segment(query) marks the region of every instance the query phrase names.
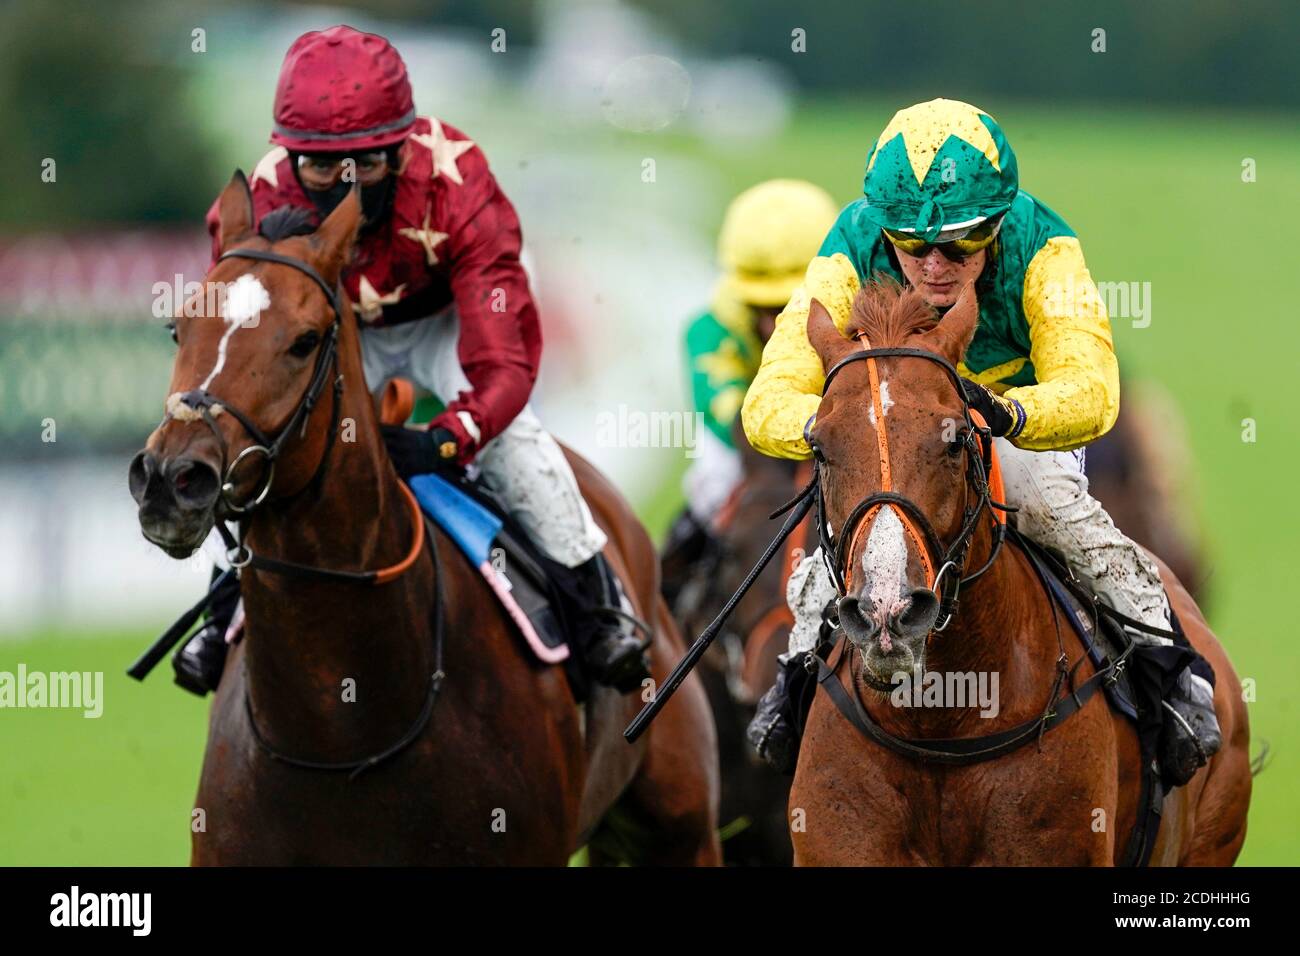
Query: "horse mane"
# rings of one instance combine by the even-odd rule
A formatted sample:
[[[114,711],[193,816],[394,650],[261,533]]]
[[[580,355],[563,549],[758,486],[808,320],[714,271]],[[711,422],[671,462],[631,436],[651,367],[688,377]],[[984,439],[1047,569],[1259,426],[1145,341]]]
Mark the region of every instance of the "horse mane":
[[[259,234],[269,241],[273,242],[293,236],[310,235],[317,230],[316,213],[303,207],[291,205],[281,205],[263,217],[258,227]]]
[[[936,310],[925,301],[921,293],[914,288],[904,287],[892,277],[877,273],[858,292],[853,302],[847,332],[851,338],[864,333],[872,346],[877,348],[902,346],[908,338],[930,331],[939,324],[939,316]]]

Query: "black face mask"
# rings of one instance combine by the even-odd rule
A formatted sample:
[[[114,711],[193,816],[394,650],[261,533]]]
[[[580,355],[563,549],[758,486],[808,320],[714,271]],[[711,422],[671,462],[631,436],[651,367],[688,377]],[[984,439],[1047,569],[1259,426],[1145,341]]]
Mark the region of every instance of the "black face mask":
[[[381,223],[389,213],[395,191],[396,177],[394,173],[389,173],[378,183],[361,186],[361,199],[363,220],[361,231],[368,232]],[[298,154],[290,154],[291,164],[300,186],[313,204],[322,220],[328,216],[349,193],[354,184],[340,180],[327,190],[314,190],[306,187],[298,175]],[[395,149],[390,151],[390,166],[396,169],[397,157]]]

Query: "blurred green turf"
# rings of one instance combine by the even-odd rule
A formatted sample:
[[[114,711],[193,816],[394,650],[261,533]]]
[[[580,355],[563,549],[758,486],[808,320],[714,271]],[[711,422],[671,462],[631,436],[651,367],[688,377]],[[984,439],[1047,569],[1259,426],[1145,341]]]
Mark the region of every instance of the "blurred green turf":
[[[93,637],[45,635],[20,643],[0,643],[0,670],[13,672],[21,661],[32,671],[103,671],[103,716],[88,720],[79,711],[18,709],[0,711],[0,846],[0,865],[184,865],[189,857],[189,814],[196,791],[206,733],[207,703],[171,685],[170,665],[165,661],[143,685],[125,675],[125,670],[151,640],[151,634],[103,634]]]
[[[1117,318],[1116,337],[1125,374],[1156,379],[1168,389],[1187,415],[1213,603],[1210,619],[1241,675],[1257,684],[1257,700],[1250,705],[1253,739],[1268,738],[1274,759],[1256,783],[1243,864],[1297,864],[1300,856],[1292,796],[1300,778],[1300,728],[1295,700],[1300,657],[1290,633],[1293,543],[1300,535],[1291,501],[1300,435],[1292,394],[1298,365],[1293,265],[1274,238],[1300,217],[1300,125],[1294,117],[1047,108],[995,102],[981,104],[998,118],[1018,152],[1023,184],[1076,228],[1096,280],[1152,283],[1152,322],[1146,329]],[[86,639],[47,634],[22,643],[0,642],[0,668],[104,670],[106,713],[97,721],[55,711],[0,711],[0,864],[185,863],[188,851],[188,816],[202,753],[207,705],[171,686],[166,665],[143,687],[120,674],[151,636],[118,634]],[[831,104],[801,111],[781,141],[752,148],[721,148],[670,135],[655,142],[662,177],[675,159],[707,170],[715,194],[697,207],[699,230],[715,230],[727,196],[765,177],[798,175],[821,183],[843,202],[857,195],[866,148],[898,104]],[[639,503],[648,525],[658,537],[681,502],[670,474],[653,500]],[[641,156],[647,141],[627,134],[605,140],[603,150]],[[1244,158],[1257,161],[1258,182],[1240,181]],[[1258,441],[1241,441],[1242,418],[1257,421]],[[681,456],[666,456],[665,470],[681,468]]]

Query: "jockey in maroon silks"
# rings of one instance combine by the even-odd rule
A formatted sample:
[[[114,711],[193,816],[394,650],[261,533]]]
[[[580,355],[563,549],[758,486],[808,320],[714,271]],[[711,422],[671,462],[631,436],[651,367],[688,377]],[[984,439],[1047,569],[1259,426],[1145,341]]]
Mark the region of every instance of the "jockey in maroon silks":
[[[621,605],[618,582],[601,555],[606,539],[592,517],[562,451],[528,406],[543,345],[538,315],[520,259],[521,233],[515,210],[496,182],[478,145],[437,118],[417,116],[404,62],[385,38],[340,26],[298,37],[285,58],[276,92],[271,151],[258,163],[250,180],[255,217],[264,236],[281,238],[284,231],[309,231],[355,187],[360,186],[364,220],[353,259],[341,279],[359,324],[367,385],[374,391],[393,377],[407,377],[442,400],[446,408],[423,429],[384,425],[384,440],[400,476],[472,469],[501,500],[548,560],[563,600],[571,637],[594,679],[628,692],[648,676],[641,643],[611,609]],[[201,695],[215,688],[224,665],[226,629],[238,595],[236,591],[215,600],[212,618],[173,657],[178,684]],[[206,216],[215,258],[221,244],[216,203]]]

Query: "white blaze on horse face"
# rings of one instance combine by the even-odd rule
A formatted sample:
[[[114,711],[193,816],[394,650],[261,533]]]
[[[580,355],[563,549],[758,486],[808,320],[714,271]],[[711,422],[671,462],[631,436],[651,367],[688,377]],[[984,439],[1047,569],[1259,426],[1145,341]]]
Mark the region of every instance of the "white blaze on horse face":
[[[230,338],[236,330],[242,327],[254,327],[261,312],[270,307],[271,303],[269,293],[256,277],[250,274],[243,274],[227,288],[223,308],[223,318],[228,326],[219,344],[217,357],[213,368],[198,389],[206,391],[224,367]]]
[[[899,604],[903,594],[908,562],[907,540],[903,524],[892,506],[885,505],[878,511],[873,523],[861,561],[865,585],[873,616],[880,625],[882,636],[887,634],[886,623]]]
[[[889,394],[888,381],[882,379],[879,386],[880,401],[882,412],[882,417],[887,417],[889,409],[895,404]],[[868,407],[868,418],[871,424],[875,427],[876,423],[875,405],[873,401]]]

